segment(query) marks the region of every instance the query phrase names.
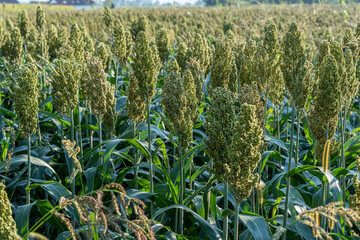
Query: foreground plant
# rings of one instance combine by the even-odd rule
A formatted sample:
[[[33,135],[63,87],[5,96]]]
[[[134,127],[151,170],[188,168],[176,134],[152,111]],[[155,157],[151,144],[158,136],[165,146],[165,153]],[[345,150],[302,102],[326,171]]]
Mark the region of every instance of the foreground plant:
[[[306,100],[308,95],[302,94],[305,90],[309,95],[310,90],[305,83],[304,78],[306,80],[312,65],[307,61],[302,41],[301,34],[296,24],[292,23],[289,28],[288,32],[286,33],[282,43],[283,58],[281,65],[281,69],[286,87],[291,97],[291,107],[292,111],[291,124],[291,131],[290,140],[289,155],[286,172],[290,171],[292,167],[294,125],[296,109],[296,106],[303,106],[303,99]],[[289,201],[290,197],[290,184],[291,178],[287,177],[286,193],[283,226],[287,225]],[[286,231],[283,236],[284,240],[286,239]],[[298,161],[295,158],[295,163]]]
[[[28,142],[27,146],[28,156],[28,160],[27,164],[28,170],[27,187],[30,188],[31,168],[31,136],[36,132],[37,124],[38,103],[38,99],[39,93],[37,86],[38,82],[38,73],[35,65],[31,62],[31,58],[29,56],[29,63],[19,68],[16,73],[17,77],[14,79],[14,83],[12,87],[14,95],[14,109],[17,114],[19,119],[19,123],[20,131],[25,138],[26,138]],[[30,205],[30,190],[26,190],[26,203]]]
[[[133,71],[135,76],[138,80],[138,94],[141,96],[142,100],[146,102],[147,115],[148,133],[148,149],[150,156],[148,160],[149,164],[149,171],[150,193],[154,193],[153,173],[151,143],[151,131],[150,127],[151,123],[150,113],[152,100],[157,90],[155,90],[159,68],[156,64],[156,56],[154,52],[150,46],[147,35],[145,31],[137,32],[140,29],[145,30],[139,26],[143,26],[142,21],[137,24],[141,24],[134,30],[133,35],[137,34],[135,45],[135,54],[132,65]],[[152,202],[151,205],[151,216],[153,215],[154,207]]]

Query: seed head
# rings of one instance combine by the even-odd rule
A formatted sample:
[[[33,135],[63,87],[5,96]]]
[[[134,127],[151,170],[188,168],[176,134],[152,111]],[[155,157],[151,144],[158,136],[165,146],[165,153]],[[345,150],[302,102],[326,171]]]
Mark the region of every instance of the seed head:
[[[106,94],[106,111],[103,118],[103,122],[105,126],[107,129],[108,133],[114,132],[115,130],[115,124],[117,119],[116,108],[115,88],[115,85],[109,84],[111,83],[107,81],[105,90],[104,90]]]
[[[141,15],[138,20],[136,20],[131,23],[131,27],[130,31],[132,36],[133,41],[135,42],[137,39],[137,37],[140,32],[144,32],[147,33],[148,31],[148,24],[145,16],[143,15]]]
[[[173,71],[171,71],[168,76],[164,83],[162,91],[162,105],[166,114],[174,125],[174,130],[178,130],[184,120],[185,115],[187,107],[186,104],[186,98],[185,91],[183,83],[183,79],[181,79],[180,74]]]
[[[154,96],[156,91],[155,90],[158,73],[159,66],[156,65],[157,61],[156,60],[156,56],[151,47],[148,41],[148,37],[146,33],[142,31],[138,35],[135,45],[135,55],[132,63],[132,67],[135,75],[139,81],[139,87],[141,94],[146,100],[147,96],[151,100]]]
[[[102,42],[101,42],[97,45],[96,50],[96,56],[99,57],[101,61],[104,68],[106,69],[109,64],[109,59],[110,59],[108,46]]]
[[[196,97],[199,105],[200,101],[201,103],[203,99],[203,90],[204,86],[203,75],[201,71],[201,67],[199,61],[193,58],[192,58],[187,62],[186,67],[186,69],[190,71],[194,80],[195,85],[196,89]]]
[[[182,42],[179,43],[177,51],[176,59],[181,69],[185,69],[187,60],[189,59],[189,52],[188,47],[186,43],[182,41]]]
[[[15,65],[20,62],[20,61],[22,57],[23,44],[23,40],[21,36],[19,28],[15,27],[11,29],[11,34],[7,36],[4,44],[1,49],[4,57],[10,64]]]
[[[0,218],[0,223],[1,221],[0,228],[0,238],[6,240],[18,240],[22,238],[18,236],[17,231],[16,225],[14,219],[12,218],[12,214],[10,202],[6,191],[5,190],[5,186],[1,181],[0,184],[0,213],[1,211]]]
[[[228,86],[230,90],[233,94],[237,94],[238,92],[238,88],[239,84],[238,79],[238,70],[236,64],[235,56],[232,52],[232,55],[231,60],[232,58],[231,65],[231,73],[229,77],[229,81]]]
[[[125,57],[127,62],[128,59],[132,53],[133,49],[133,43],[132,39],[131,34],[129,31],[125,31],[126,45],[126,55]]]
[[[324,145],[326,141],[326,135],[331,139],[335,133],[336,128],[337,124],[339,107],[339,100],[341,96],[340,85],[340,77],[338,71],[336,60],[330,53],[324,59],[320,67],[319,72],[319,81],[317,85],[316,97],[313,109],[309,118],[310,128],[315,137],[318,142],[317,149],[321,154],[323,151]],[[326,129],[328,129],[328,133],[326,134]]]
[[[36,67],[33,63],[29,63],[20,67],[17,71],[15,81],[13,86],[14,100],[14,109],[18,116],[19,120],[19,125],[21,133],[27,138],[31,136],[36,132],[37,124],[38,100],[38,96],[39,94],[37,86],[38,82],[38,73]]]
[[[36,27],[39,32],[42,33],[45,31],[46,23],[45,14],[41,6],[38,6],[36,13]]]
[[[174,72],[180,74],[181,70],[178,64],[176,59],[174,58],[173,57],[170,61],[169,67],[168,70],[169,74],[170,72]]]
[[[219,87],[225,88],[229,88],[230,75],[231,75],[233,59],[231,54],[231,50],[232,46],[230,39],[224,38],[223,39],[217,42],[217,44],[213,58],[213,60],[210,72],[210,80],[211,90],[216,88]]]
[[[233,97],[231,91],[227,89],[219,87],[213,90],[211,101],[211,105],[209,113],[206,117],[206,124],[205,122],[206,133],[210,139],[205,141],[206,145],[206,149],[208,156],[212,158],[214,163],[214,171],[215,175],[219,180],[223,180],[226,171],[225,167],[225,163],[230,162],[232,157],[232,146],[228,143],[233,143],[233,138],[235,127],[236,116],[235,111],[233,107]]]
[[[97,57],[91,57],[87,63],[87,71],[89,75],[88,88],[87,90],[89,103],[93,112],[99,117],[100,117],[106,112],[107,108],[107,91],[109,90],[107,84],[111,84],[107,80],[107,78],[102,65],[101,60]]]
[[[69,44],[66,44],[60,48],[58,54],[61,57],[55,60],[54,59],[54,64],[52,67],[52,78],[50,82],[52,89],[52,94],[54,102],[54,105],[58,112],[62,114],[66,113],[68,108],[73,109],[77,106],[78,100],[79,84],[79,80],[82,74],[81,66],[75,61],[74,50]]]
[[[76,23],[73,23],[71,27],[69,42],[69,45],[73,48],[74,52],[74,56],[76,60],[81,61],[85,60],[84,59],[84,48],[86,43],[85,42],[83,36],[84,35],[82,31],[81,31]]]
[[[142,97],[139,93],[139,85],[138,80],[132,71],[129,74],[129,85],[127,89],[127,94],[128,98],[127,99],[126,104],[128,111],[128,117],[133,121],[138,123],[142,123],[145,119],[146,106],[145,102]]]
[[[239,115],[235,123],[235,133],[233,137],[232,148],[232,157],[230,162],[224,164],[224,168],[226,169],[225,175],[225,179],[234,193],[235,199],[239,202],[249,197],[253,187],[255,186],[258,181],[259,176],[253,173],[261,159],[260,147],[263,145],[263,132],[261,129],[260,125],[257,121],[256,114],[256,109],[254,105],[249,105],[245,103],[245,104],[241,106]]]
[[[352,104],[355,97],[358,91],[359,87],[359,80],[356,76],[356,65],[353,60],[353,57],[351,49],[346,49],[344,53],[345,74],[344,78],[341,84],[341,89],[343,100],[343,101],[348,107]]]
[[[243,53],[241,57],[240,74],[240,85],[243,86],[247,84],[248,85],[256,85],[255,79],[256,80],[255,76],[256,68],[255,70],[256,63],[255,65],[256,58],[255,60],[256,45],[255,41],[251,39],[249,39],[245,45]]]
[[[20,30],[21,36],[25,39],[27,38],[29,31],[29,20],[28,15],[26,10],[22,10],[18,15],[18,26]]]
[[[203,74],[207,73],[208,67],[210,63],[211,59],[211,49],[207,40],[204,34],[200,29],[196,34],[194,38],[194,40],[191,51],[190,56],[198,60],[202,69]],[[224,45],[225,49],[228,43],[225,43],[223,44]]]
[[[170,49],[169,51],[170,45],[170,40],[169,40],[167,31],[165,28],[161,28],[159,32],[157,33],[156,38],[156,44],[162,64],[164,64],[168,58],[168,57],[170,54]]]
[[[127,61],[126,55],[127,57],[126,50],[126,38],[124,29],[119,19],[116,19],[115,21],[115,25],[113,34],[114,42],[112,46],[112,52],[116,60],[117,58],[123,66],[124,65],[125,65]]]
[[[281,69],[286,87],[287,87],[288,91],[294,99],[296,104],[298,108],[303,108],[305,104],[304,101],[306,101],[311,90],[312,85],[311,68],[311,63],[306,60],[306,56],[304,52],[304,49],[301,36],[301,33],[298,29],[296,24],[292,23],[289,28],[288,32],[286,33],[282,43],[283,59],[282,57]]]
[[[191,119],[193,123],[196,123],[198,118],[199,113],[198,110],[198,102],[196,96],[196,89],[194,81],[194,79],[190,70],[186,70],[184,74],[183,81],[186,99],[186,111],[185,115],[189,117],[189,119]]]
[[[109,7],[107,6],[104,7],[104,12],[103,19],[106,26],[106,27],[110,28],[112,27],[113,19],[112,13]]]
[[[355,54],[358,46],[357,40],[355,38],[353,33],[351,29],[349,29],[349,28],[345,30],[345,33],[343,39],[343,44],[342,44],[346,49],[350,49],[351,50],[353,54]]]

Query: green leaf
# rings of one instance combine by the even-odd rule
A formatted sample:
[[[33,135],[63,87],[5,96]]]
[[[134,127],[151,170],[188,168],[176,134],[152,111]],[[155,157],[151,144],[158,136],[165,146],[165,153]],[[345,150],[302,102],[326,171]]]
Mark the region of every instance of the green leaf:
[[[217,240],[218,238],[219,240],[221,239],[222,231],[216,227],[212,225],[204,219],[199,215],[187,207],[182,205],[174,204],[176,205],[174,205],[161,209],[155,213],[155,215],[151,218],[154,220],[161,214],[171,209],[182,209],[191,214],[199,224],[202,229],[207,236],[211,239]]]
[[[35,202],[17,207],[15,214],[15,221],[17,226],[18,232],[18,233],[20,236],[24,236],[29,228],[30,228],[29,223],[29,218],[32,207],[36,204],[36,200]]]
[[[251,213],[245,212],[239,213],[239,215],[240,219],[247,228],[252,234],[255,240],[266,240],[270,239],[272,235],[270,232],[269,227],[266,221],[262,216]]]

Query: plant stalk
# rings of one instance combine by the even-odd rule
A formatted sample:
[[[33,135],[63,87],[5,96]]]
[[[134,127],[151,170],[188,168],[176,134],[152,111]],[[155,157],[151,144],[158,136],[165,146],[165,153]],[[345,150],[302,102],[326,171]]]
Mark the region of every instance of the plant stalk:
[[[226,240],[228,239],[228,217],[227,214],[224,218],[223,227],[223,239]],[[228,209],[228,183],[226,182],[224,182],[224,210]]]
[[[27,140],[28,145],[28,149],[27,153],[28,157],[28,174],[27,183],[27,187],[30,188],[31,169],[31,136],[29,136]],[[29,204],[30,204],[30,189],[26,190],[26,203]]]
[[[71,142],[74,142],[74,122],[73,109],[70,109],[71,126],[71,137],[70,135]],[[73,199],[75,196],[75,178],[74,176],[71,182],[71,186],[72,196]],[[71,175],[74,174],[75,170],[75,164],[73,158],[71,161],[71,168],[72,170]]]
[[[138,179],[137,164],[137,150],[138,149],[134,148],[134,177],[135,185],[135,189],[138,189],[138,184],[137,177]],[[136,138],[136,123],[137,122],[133,121],[133,136],[135,140]]]
[[[291,169],[291,163],[293,147],[293,142],[294,128],[295,108],[295,100],[293,96],[292,103],[292,111],[291,126],[290,145],[289,152],[289,156],[288,167],[286,172],[289,172]],[[283,226],[285,226],[287,225],[288,213],[289,203],[290,193],[290,189],[291,177],[287,177],[286,180],[286,189],[285,208],[284,215]],[[283,235],[282,239],[285,240],[286,240],[286,231]]]
[[[238,240],[239,236],[239,216],[240,204],[237,200],[236,202],[235,211],[235,216],[234,231],[234,240]]]
[[[179,199],[179,204],[183,205],[184,193],[184,188],[185,190],[184,183],[184,160],[182,157],[181,138],[179,134],[178,133],[179,139],[179,149],[180,167],[180,180]],[[184,213],[183,209],[179,209],[179,234],[183,234],[183,229]]]
[[[300,130],[301,121],[300,117],[301,113],[298,112],[297,115],[297,124],[298,122],[297,129],[296,145],[295,148],[295,168],[296,168],[298,164],[298,160],[299,146]]]
[[[148,134],[148,142],[149,160],[149,175],[150,189],[150,193],[152,193],[154,192],[153,179],[153,169],[152,162],[151,143],[151,131],[150,112],[150,106],[151,102],[150,101],[148,93],[147,95],[147,116]],[[154,207],[153,202],[151,202],[150,211],[150,216],[152,217],[154,214]]]

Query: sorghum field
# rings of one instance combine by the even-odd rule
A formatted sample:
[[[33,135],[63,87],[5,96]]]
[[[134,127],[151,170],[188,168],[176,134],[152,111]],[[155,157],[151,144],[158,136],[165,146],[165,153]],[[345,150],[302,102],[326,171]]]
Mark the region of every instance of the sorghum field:
[[[0,98],[1,153],[0,164],[0,239],[90,239],[231,239],[258,240],[281,239],[359,239],[360,233],[360,99],[359,91],[360,63],[360,4],[267,5],[212,7],[193,7],[98,9],[78,11],[67,8],[34,7],[21,9],[8,5],[2,5],[0,32]]]

